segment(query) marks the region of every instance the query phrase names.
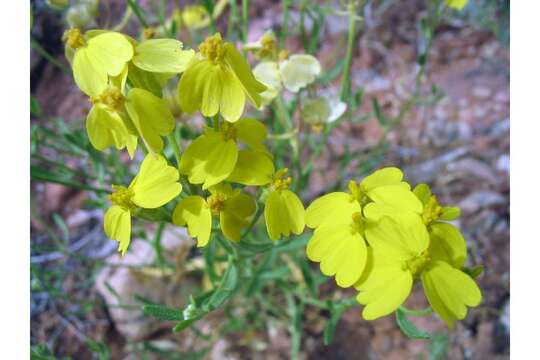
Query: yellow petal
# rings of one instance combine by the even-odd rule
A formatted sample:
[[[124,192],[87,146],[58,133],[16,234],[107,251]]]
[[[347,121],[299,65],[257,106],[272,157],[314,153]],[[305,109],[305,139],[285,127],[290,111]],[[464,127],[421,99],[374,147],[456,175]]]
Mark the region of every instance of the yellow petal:
[[[190,114],[200,109],[202,104],[205,86],[205,79],[208,72],[211,71],[212,65],[206,60],[200,60],[195,57],[190,63],[188,67],[181,77],[178,87],[180,106],[183,111]]]
[[[175,39],[152,39],[141,42],[135,49],[135,54],[132,61],[138,67],[149,72],[166,73],[173,73],[177,74],[182,72],[186,69],[187,65],[191,60],[195,53],[193,50],[182,51],[182,42]]]
[[[241,236],[241,230],[246,227],[249,223],[256,210],[256,203],[252,196],[242,193],[238,193],[238,194],[225,201],[225,209],[220,212],[220,224],[223,234],[230,240],[235,241],[239,241]]]
[[[366,227],[365,234],[368,242],[373,248],[376,253],[384,254],[387,258],[397,260],[405,260],[418,255],[428,248],[429,242],[429,235],[425,226],[420,217],[411,218],[411,222],[405,223],[399,222],[388,217],[384,217],[376,223],[371,223]]]
[[[350,225],[326,223],[315,230],[313,237],[309,240],[306,251],[308,258],[313,261],[320,262],[320,266],[322,273],[328,276],[336,275],[336,281],[339,286],[345,288],[353,285],[360,277],[366,264],[367,248],[363,237],[358,233],[353,234],[350,230]]]
[[[131,183],[130,188],[134,194],[132,198],[133,203],[143,208],[156,208],[164,205],[179,195],[182,189],[181,184],[177,182],[179,178],[178,170],[174,167],[168,165],[166,160],[162,156],[149,153],[143,161],[137,176]]]
[[[163,148],[163,142],[160,136],[166,136],[175,128],[174,119],[165,100],[157,97],[150,92],[142,89],[133,88],[129,91],[125,105],[126,109],[133,123],[149,150],[149,151],[159,153]]]
[[[126,63],[131,60],[133,53],[133,47],[129,41],[122,34],[115,32],[106,32],[91,38],[88,42],[87,48],[92,60],[95,64],[99,64],[100,68],[104,69],[108,75],[115,76],[119,75],[122,71]]]
[[[403,174],[401,170],[395,167],[387,167],[378,170],[363,179],[360,186],[364,192],[368,192],[376,188],[381,186],[394,185],[400,184],[403,178]]]
[[[91,59],[90,54],[87,48],[83,47],[76,51],[73,60],[73,74],[75,82],[80,89],[87,95],[90,97],[98,97],[107,87],[108,77],[106,71],[98,64],[96,65]]]
[[[466,317],[467,310],[467,306],[474,307],[479,305],[482,300],[482,295],[480,290],[477,285],[471,277],[459,270],[442,261],[435,261],[427,270],[422,273],[422,282],[427,299],[432,307],[447,324],[452,329],[455,320],[460,320]]]
[[[222,83],[221,74],[222,72],[219,66],[211,66],[207,68],[207,72],[204,79],[204,88],[201,106],[201,113],[207,117],[211,117],[217,114],[221,103],[222,95],[224,91],[223,86],[226,84]]]
[[[269,236],[272,240],[276,240],[283,236],[289,236],[291,232],[298,235],[303,232],[305,225],[305,211],[302,203],[298,197],[291,191],[286,189],[273,191],[267,198],[264,211],[266,225]]]
[[[187,147],[182,156],[180,164],[180,172],[188,177],[189,182],[193,184],[199,184],[203,183],[203,189],[206,189],[224,180],[233,172],[238,156],[238,151],[236,143],[232,140],[225,141],[220,132],[211,131],[196,139]]]
[[[266,61],[258,64],[254,67],[253,71],[254,77],[268,88],[260,94],[261,100],[262,105],[267,105],[281,92],[282,88],[282,81],[277,62],[271,61]]]
[[[264,152],[252,150],[240,150],[238,153],[238,158],[233,171],[227,178],[228,181],[250,186],[261,186],[269,184],[272,180],[272,176],[275,170],[273,163],[269,155]]]
[[[302,88],[312,83],[321,72],[321,67],[319,61],[313,56],[305,54],[293,55],[288,59],[280,63],[280,71],[284,86],[291,92],[297,92]]]
[[[245,100],[245,95],[242,84],[230,69],[224,68],[219,72],[220,79],[223,89],[220,100],[220,112],[225,120],[231,122],[236,122],[241,116],[244,110]]]
[[[430,242],[429,253],[432,258],[436,260],[441,260],[448,263],[457,268],[462,268],[467,258],[467,249],[465,240],[459,230],[450,224],[441,222],[434,222],[430,227],[429,231],[430,237]]]
[[[355,287],[360,291],[357,297],[357,301],[365,306],[362,313],[363,318],[367,320],[373,320],[389,314],[395,311],[400,305],[404,303],[411,291],[413,282],[413,277],[411,273],[403,268],[401,262],[392,262],[382,254],[378,254],[374,251],[370,252],[371,260],[366,268],[367,275],[362,275],[363,281]]]
[[[136,147],[136,137],[130,134],[129,133],[121,117],[118,113],[111,111],[104,106],[98,104],[93,106],[88,114],[86,122],[86,128],[90,142],[96,149],[101,151],[110,146],[114,146],[118,149],[122,149],[128,145],[133,146],[133,138],[135,138],[135,142],[134,146]]]
[[[187,224],[189,234],[193,237],[197,238],[197,246],[200,247],[206,246],[210,237],[212,225],[212,218],[211,211],[207,205],[206,201],[201,196],[188,196],[178,203],[173,213],[173,223],[178,226],[184,226]]]
[[[247,62],[231,43],[225,43],[224,47],[225,49],[225,61],[232,69],[234,73],[241,83],[249,99],[256,108],[260,107],[260,93],[266,90],[266,86],[256,80]]]
[[[407,183],[400,183],[395,185],[389,185],[376,187],[367,192],[368,197],[374,201],[374,202],[405,211],[415,212],[413,213],[421,214],[423,210],[423,206],[421,202],[407,186],[403,185]]]
[[[352,215],[357,212],[360,212],[361,208],[359,203],[353,200],[349,194],[342,192],[334,192],[325,195],[317,199],[310,204],[306,211],[306,225],[311,228],[315,228],[326,222],[335,223],[350,223]]]
[[[131,227],[131,218],[130,211],[118,205],[112,205],[106,212],[104,216],[104,229],[106,236],[113,240],[119,241],[119,250],[123,256],[128,248],[130,243]]]
[[[457,10],[460,10],[464,8],[468,2],[468,0],[446,0],[446,5]]]
[[[237,132],[237,136],[239,140],[253,149],[264,151],[266,151],[266,148],[263,143],[267,137],[267,131],[265,125],[261,122],[257,120],[250,118],[242,118],[235,123],[235,127]]]

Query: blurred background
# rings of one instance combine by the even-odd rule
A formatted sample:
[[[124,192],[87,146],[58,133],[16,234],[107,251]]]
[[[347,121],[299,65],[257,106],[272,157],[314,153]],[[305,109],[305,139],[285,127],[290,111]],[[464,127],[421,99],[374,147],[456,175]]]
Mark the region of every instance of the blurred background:
[[[485,301],[451,332],[435,317],[415,318],[416,326],[437,334],[433,341],[409,340],[399,331],[392,316],[368,323],[360,318],[360,307],[348,308],[337,325],[333,343],[323,346],[323,330],[331,314],[318,308],[305,308],[301,316],[301,340],[290,335],[289,324],[278,317],[217,311],[199,321],[195,327],[180,334],[171,333],[171,324],[143,315],[140,304],[150,301],[185,308],[190,294],[209,285],[200,271],[204,261],[184,232],[174,227],[146,227],[135,232],[131,249],[122,261],[116,254],[117,243],[106,238],[102,230],[104,197],[95,195],[107,186],[107,178],[126,179],[125,158],[93,150],[87,140],[83,121],[91,105],[74,84],[61,39],[64,30],[72,24],[89,28],[111,26],[121,21],[126,9],[125,0],[77,1],[32,0],[31,63],[31,342],[33,358],[121,359],[289,359],[291,341],[300,341],[300,359],[506,359],[509,355],[509,19],[509,0],[471,0],[462,12],[448,11],[434,32],[425,67],[419,67],[419,55],[426,46],[424,22],[427,0],[372,0],[365,5],[356,40],[351,73],[354,102],[351,116],[337,126],[311,171],[309,188],[302,195],[305,204],[326,190],[344,186],[346,179],[359,178],[375,167],[390,165],[402,167],[410,183],[428,182],[443,204],[460,205],[463,214],[458,223],[469,245],[471,262],[484,264],[484,272],[478,279]],[[339,1],[284,1],[290,4],[287,50],[302,52],[300,20],[308,30],[318,26],[319,37],[312,47],[324,70],[323,82],[329,94],[339,93],[339,78],[347,43],[348,20],[339,13]],[[282,30],[283,6],[281,1],[250,0],[248,41],[256,41],[267,29]],[[240,11],[241,2],[230,1],[216,22],[217,29],[226,34],[232,11]],[[343,291],[327,280],[320,288],[321,297],[338,298]],[[426,71],[419,88],[420,100],[408,109],[409,94],[415,86],[419,71]],[[406,304],[417,309],[425,304],[421,291],[414,292]],[[188,1],[166,1],[166,15],[186,6]],[[139,25],[135,16],[130,16],[125,31],[134,35]],[[161,237],[162,251],[158,253],[151,245],[156,232]],[[140,0],[141,7],[153,13],[155,1]],[[299,6],[309,6],[309,15],[301,20]],[[165,270],[155,265],[162,260],[176,266]],[[283,276],[296,276],[294,267]],[[246,306],[237,298],[235,308]],[[399,122],[388,124],[388,119],[400,118]],[[189,266],[182,265],[189,258]]]

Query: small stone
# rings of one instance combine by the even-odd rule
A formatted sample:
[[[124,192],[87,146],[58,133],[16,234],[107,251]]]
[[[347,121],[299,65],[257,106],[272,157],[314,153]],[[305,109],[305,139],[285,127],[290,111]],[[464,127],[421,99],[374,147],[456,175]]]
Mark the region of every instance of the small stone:
[[[480,191],[471,194],[464,199],[460,202],[459,206],[465,214],[470,214],[476,212],[482,208],[502,205],[506,203],[505,198],[500,194],[495,192],[489,191]]]

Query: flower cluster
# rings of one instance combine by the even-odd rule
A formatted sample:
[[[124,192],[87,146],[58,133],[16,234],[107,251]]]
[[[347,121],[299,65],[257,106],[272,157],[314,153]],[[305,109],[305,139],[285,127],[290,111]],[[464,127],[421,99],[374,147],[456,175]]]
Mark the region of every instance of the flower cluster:
[[[190,234],[198,239],[198,246],[205,246],[210,238],[213,217],[219,218],[220,229],[228,240],[240,241],[242,230],[249,225],[257,209],[257,202],[253,196],[232,184],[262,187],[264,195],[259,200],[264,211],[269,237],[276,240],[283,236],[302,233],[304,229],[304,206],[298,197],[288,188],[292,178],[286,176],[287,169],[276,171],[270,153],[264,143],[267,137],[266,127],[257,119],[241,117],[247,100],[257,107],[262,103],[260,95],[267,87],[256,80],[247,61],[235,48],[232,43],[224,42],[218,32],[199,45],[198,51],[182,49],[182,43],[173,39],[149,39],[139,42],[128,36],[117,32],[94,30],[84,33],[75,28],[65,32],[66,55],[72,65],[75,82],[89,98],[92,105],[87,117],[86,126],[90,142],[99,151],[111,146],[128,151],[133,159],[140,138],[148,153],[137,176],[128,187],[113,185],[114,193],[109,197],[113,205],[106,213],[104,223],[106,235],[119,242],[119,250],[123,255],[129,247],[131,232],[131,215],[142,209],[151,209],[163,206],[180,195],[182,188],[178,180],[183,175],[191,185],[200,185],[201,193],[208,192],[207,196],[192,194],[178,201],[172,217],[174,224],[187,227]],[[162,137],[170,135],[175,127],[175,121],[167,103],[162,97],[162,90],[168,81],[183,72],[178,84],[178,96],[182,111],[189,114],[199,110],[203,116],[212,117],[217,121],[187,146],[181,157],[177,170],[169,165],[161,153],[164,146]]]
[[[465,241],[459,230],[444,220],[453,220],[460,216],[459,208],[441,206],[426,184],[421,184],[411,190],[410,185],[404,181],[402,172],[396,168],[390,167],[381,169],[366,177],[358,184],[352,180],[349,185],[349,192],[333,192],[315,200],[306,210],[306,226],[316,229],[306,248],[309,259],[320,263],[321,270],[325,275],[334,276],[338,285],[342,287],[354,286],[359,292],[356,300],[365,306],[362,314],[365,319],[370,320],[390,314],[405,302],[416,280],[421,281],[426,296],[431,306],[451,328],[455,321],[466,316],[467,306],[477,306],[481,300],[481,292],[472,278],[463,271],[467,253]]]
[[[246,101],[258,110],[280,96],[283,91],[298,92],[314,83],[322,69],[315,56],[290,53],[278,47],[274,34],[266,33],[259,41],[245,45],[261,62],[252,70],[244,56],[218,33],[208,37],[195,49],[186,50],[180,41],[173,39],[145,39],[141,41],[117,32],[101,30],[81,31],[73,27],[65,33],[66,55],[72,66],[75,83],[88,96],[92,106],[87,116],[86,127],[90,143],[100,151],[113,147],[126,150],[133,160],[139,143],[146,154],[139,171],[128,187],[113,185],[114,192],[109,196],[112,206],[105,212],[104,229],[108,237],[119,242],[119,250],[123,255],[128,250],[131,236],[131,217],[140,215],[143,210],[160,208],[177,199],[170,218],[176,226],[185,227],[200,248],[206,246],[217,230],[229,241],[240,242],[261,215],[264,219],[268,236],[272,240],[302,234],[306,226],[315,230],[307,246],[307,258],[319,263],[323,274],[334,277],[340,287],[355,287],[359,292],[357,299],[364,306],[364,319],[375,319],[395,311],[407,298],[415,281],[421,281],[428,301],[449,326],[466,315],[467,306],[477,306],[481,300],[481,293],[473,279],[462,270],[467,256],[465,241],[459,231],[446,221],[459,217],[459,209],[441,206],[426,184],[421,184],[412,190],[399,169],[391,167],[378,170],[358,183],[351,180],[348,192],[334,192],[318,198],[306,209],[291,185],[293,181],[287,168],[276,167],[272,153],[265,143],[268,137],[267,128],[261,120],[244,116]],[[176,122],[163,93],[174,81],[181,114],[199,112],[210,121],[202,133],[185,146],[183,152],[176,151],[178,168],[169,165],[163,152],[165,136],[178,149],[174,132]],[[346,104],[324,97],[316,97],[312,88],[300,113],[307,123],[317,128],[340,117],[346,110]],[[181,22],[193,27],[210,16],[199,8],[188,8],[182,15]]]

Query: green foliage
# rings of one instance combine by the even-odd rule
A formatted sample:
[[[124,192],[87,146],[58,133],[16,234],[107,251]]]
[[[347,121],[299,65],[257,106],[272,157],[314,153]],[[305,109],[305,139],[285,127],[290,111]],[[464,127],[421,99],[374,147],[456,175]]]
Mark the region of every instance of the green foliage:
[[[181,311],[176,309],[160,305],[143,305],[143,312],[147,315],[152,316],[160,320],[169,321],[179,321],[183,320],[183,316]]]
[[[396,322],[399,327],[404,334],[408,337],[412,339],[422,339],[427,340],[431,339],[431,335],[429,333],[419,330],[410,320],[407,316],[402,308],[399,308],[396,312]]]

